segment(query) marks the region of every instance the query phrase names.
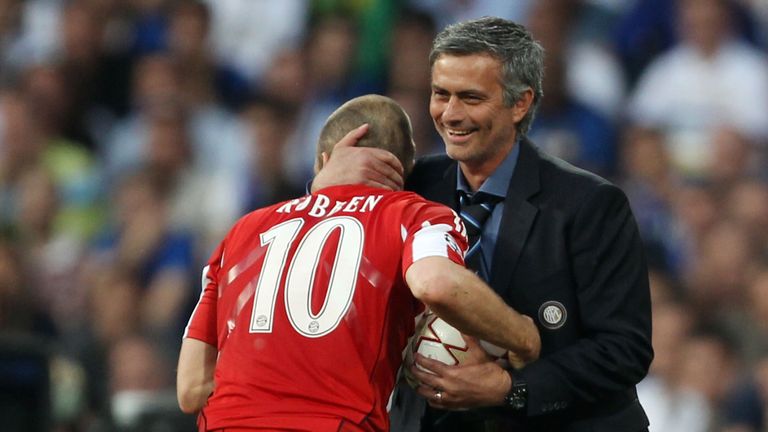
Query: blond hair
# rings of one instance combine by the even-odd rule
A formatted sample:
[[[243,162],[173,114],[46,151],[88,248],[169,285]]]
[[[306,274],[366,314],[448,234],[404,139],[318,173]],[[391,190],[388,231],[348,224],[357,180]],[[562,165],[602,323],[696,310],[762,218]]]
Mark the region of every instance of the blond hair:
[[[322,152],[328,153],[329,157],[335,144],[343,138],[349,132],[365,123],[369,125],[368,132],[357,142],[357,147],[368,147],[384,149],[395,155],[403,166],[406,175],[411,171],[414,161],[415,148],[413,143],[411,122],[407,114],[401,106],[391,98],[379,95],[372,94],[355,98],[345,103],[329,116],[320,134],[317,149],[318,166],[322,166]]]

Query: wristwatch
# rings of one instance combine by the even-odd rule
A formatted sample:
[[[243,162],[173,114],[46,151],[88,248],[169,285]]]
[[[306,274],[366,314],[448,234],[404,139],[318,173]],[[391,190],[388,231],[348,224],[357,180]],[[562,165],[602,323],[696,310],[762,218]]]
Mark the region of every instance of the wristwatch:
[[[508,371],[512,380],[512,386],[509,392],[505,397],[505,405],[515,411],[524,411],[527,405],[528,394],[527,383],[519,377],[515,377],[512,372]]]

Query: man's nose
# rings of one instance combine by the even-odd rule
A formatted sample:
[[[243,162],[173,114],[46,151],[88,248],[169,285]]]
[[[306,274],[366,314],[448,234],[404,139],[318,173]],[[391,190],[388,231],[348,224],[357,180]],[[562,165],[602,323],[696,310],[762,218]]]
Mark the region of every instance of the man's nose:
[[[442,117],[443,122],[457,122],[463,120],[465,113],[463,105],[458,97],[454,96],[451,96],[448,101],[443,112]]]

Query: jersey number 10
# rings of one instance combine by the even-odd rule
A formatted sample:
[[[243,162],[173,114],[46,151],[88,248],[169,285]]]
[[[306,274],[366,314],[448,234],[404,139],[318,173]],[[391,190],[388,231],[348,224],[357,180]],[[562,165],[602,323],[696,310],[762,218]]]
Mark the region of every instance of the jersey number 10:
[[[331,332],[338,326],[350,307],[355,290],[364,241],[364,233],[361,223],[356,219],[349,217],[333,217],[322,221],[313,227],[302,237],[292,259],[288,260],[288,253],[304,223],[302,218],[292,219],[279,224],[260,235],[261,246],[268,246],[256,288],[250,324],[250,333],[271,333],[277,295],[285,265],[289,266],[286,278],[284,296],[287,315],[292,326],[301,335],[311,338],[321,337]],[[330,275],[325,301],[317,314],[313,314],[311,304],[316,273],[322,249],[330,236],[336,228],[340,230],[337,252]]]

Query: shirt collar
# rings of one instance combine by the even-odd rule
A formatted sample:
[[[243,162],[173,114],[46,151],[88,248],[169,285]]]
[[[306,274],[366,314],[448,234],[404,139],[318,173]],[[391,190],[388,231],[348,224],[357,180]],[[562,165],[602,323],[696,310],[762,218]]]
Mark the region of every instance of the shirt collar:
[[[502,200],[506,197],[510,182],[516,166],[520,151],[519,139],[502,162],[494,171],[483,183],[478,191],[501,198]],[[462,192],[472,195],[471,189],[466,180],[459,166],[457,164],[457,183],[456,188],[457,192]]]

